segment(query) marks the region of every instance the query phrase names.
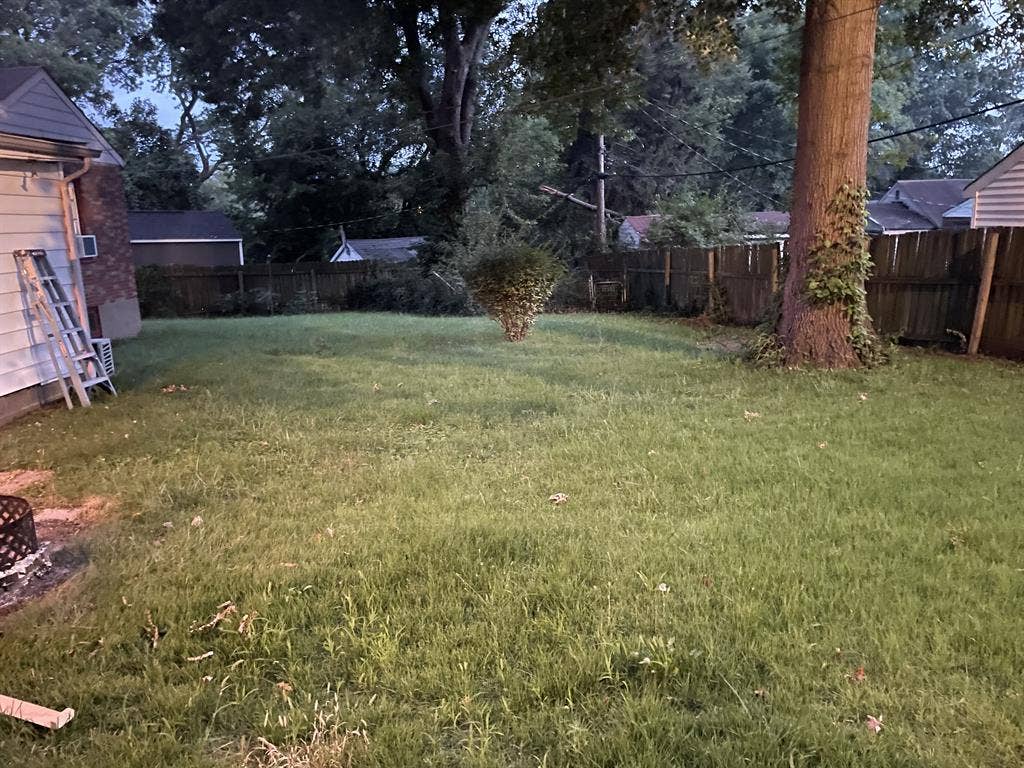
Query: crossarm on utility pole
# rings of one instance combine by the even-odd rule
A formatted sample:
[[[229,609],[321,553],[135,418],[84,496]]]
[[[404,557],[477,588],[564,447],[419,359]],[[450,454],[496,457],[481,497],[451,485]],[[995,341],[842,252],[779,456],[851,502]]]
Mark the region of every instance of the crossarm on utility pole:
[[[547,185],[541,185],[539,188],[540,191],[551,196],[563,198],[572,203],[591,211],[597,211],[597,206],[593,204],[574,196],[574,195],[557,189]],[[625,219],[624,215],[618,212],[606,208],[605,213],[606,217],[612,218]]]

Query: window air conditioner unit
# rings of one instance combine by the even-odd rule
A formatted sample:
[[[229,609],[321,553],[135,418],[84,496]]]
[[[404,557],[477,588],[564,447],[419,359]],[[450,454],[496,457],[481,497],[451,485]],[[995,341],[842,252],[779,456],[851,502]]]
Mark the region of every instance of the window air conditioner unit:
[[[76,238],[78,254],[78,258],[95,258],[98,254],[98,249],[95,235],[77,235]]]

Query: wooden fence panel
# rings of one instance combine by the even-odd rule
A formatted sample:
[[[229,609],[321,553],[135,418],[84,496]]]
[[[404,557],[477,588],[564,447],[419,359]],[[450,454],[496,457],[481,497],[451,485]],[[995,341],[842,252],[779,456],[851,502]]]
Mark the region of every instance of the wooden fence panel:
[[[981,349],[984,353],[1020,359],[1024,357],[1024,229],[999,229],[999,244],[996,253],[995,269],[984,328],[981,338]]]
[[[894,335],[911,342],[954,342],[958,334],[969,335],[977,291],[978,272],[985,232],[979,230],[947,231],[942,230],[875,237],[869,245],[874,267],[866,286],[869,313],[877,330],[885,335]]]
[[[729,318],[740,324],[753,324],[761,320],[772,298],[772,273],[778,257],[778,246],[774,244],[751,244],[724,246],[717,249],[716,282],[721,288]]]
[[[667,306],[664,254],[661,250],[641,250],[629,255],[627,265],[627,301],[630,308],[664,310]]]
[[[706,249],[678,247],[669,248],[670,261],[669,302],[672,308],[686,314],[698,314],[706,309],[708,297],[708,262]]]
[[[335,263],[306,264],[256,264],[237,267],[160,267],[161,278],[172,288],[174,313],[180,316],[210,315],[225,312],[232,303],[237,306],[243,292],[251,297],[262,296],[265,300],[260,303],[263,310],[275,313],[288,310],[294,304],[306,309],[337,309],[346,307],[348,294],[358,285],[412,268],[407,265],[378,264],[374,262]]]

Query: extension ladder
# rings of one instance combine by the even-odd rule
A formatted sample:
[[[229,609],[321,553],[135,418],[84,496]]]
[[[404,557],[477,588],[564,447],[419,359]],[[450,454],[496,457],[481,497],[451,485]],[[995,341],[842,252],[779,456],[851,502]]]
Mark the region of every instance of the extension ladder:
[[[30,292],[30,308],[34,318],[47,337],[48,352],[67,407],[71,409],[73,405],[68,386],[68,380],[82,407],[91,405],[88,389],[100,385],[116,395],[116,391],[105,368],[98,357],[88,332],[83,326],[49,260],[45,250],[15,250],[14,255],[24,287]]]

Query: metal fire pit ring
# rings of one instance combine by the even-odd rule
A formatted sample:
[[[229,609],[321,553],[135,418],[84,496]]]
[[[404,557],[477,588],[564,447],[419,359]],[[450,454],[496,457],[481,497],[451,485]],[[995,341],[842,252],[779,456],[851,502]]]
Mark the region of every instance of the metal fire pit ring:
[[[9,568],[23,558],[37,551],[38,545],[31,505],[26,499],[14,496],[0,495],[0,570]]]

